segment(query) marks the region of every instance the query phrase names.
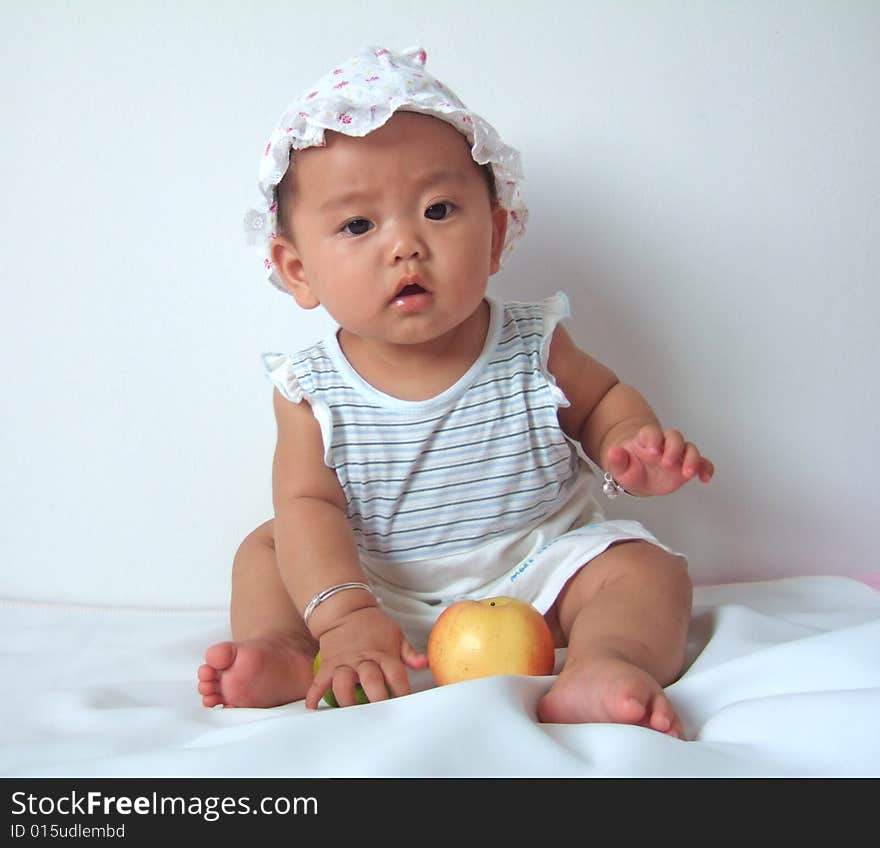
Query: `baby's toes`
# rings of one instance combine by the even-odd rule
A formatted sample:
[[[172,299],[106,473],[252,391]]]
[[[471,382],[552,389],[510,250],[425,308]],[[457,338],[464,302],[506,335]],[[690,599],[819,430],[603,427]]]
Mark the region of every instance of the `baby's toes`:
[[[646,724],[651,716],[651,706],[655,693],[653,688],[655,684],[646,674],[639,672],[622,677],[617,681],[615,686],[609,686],[604,698],[609,720],[616,723],[637,724]]]
[[[199,682],[207,682],[219,680],[220,673],[219,673],[218,669],[213,666],[206,663],[200,666],[197,673]]]
[[[222,695],[220,678],[222,673],[213,666],[206,663],[200,666],[198,670],[198,678],[199,682],[197,688],[198,692],[202,697],[202,702],[205,707],[211,708],[224,703],[224,699]]]
[[[682,738],[681,727],[680,723],[674,711],[670,702],[666,696],[662,694],[658,694],[654,701],[648,724],[653,729],[659,732],[675,736]]]
[[[220,691],[219,680],[200,680],[197,687],[198,691],[201,695],[211,695]]]
[[[644,720],[647,714],[647,699],[635,694],[631,694],[621,697],[614,698],[608,709],[610,720],[616,723],[639,724]]]
[[[224,702],[221,691],[219,679],[201,679],[198,685],[198,691],[202,698],[203,705],[210,708],[215,706]]]
[[[237,652],[237,647],[236,643],[229,641],[224,641],[213,645],[208,648],[205,655],[206,665],[212,667],[216,670],[221,671],[230,667],[235,659]]]

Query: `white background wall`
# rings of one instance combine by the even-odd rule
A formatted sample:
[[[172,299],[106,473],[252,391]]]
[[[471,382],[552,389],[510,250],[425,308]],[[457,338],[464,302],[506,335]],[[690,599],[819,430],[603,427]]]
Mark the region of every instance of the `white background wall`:
[[[240,236],[241,216],[254,197],[259,156],[275,119],[292,96],[360,44],[426,47],[429,68],[523,152],[532,227],[492,290],[522,299],[568,290],[576,315],[569,327],[582,345],[644,391],[668,425],[682,428],[717,464],[716,480],[663,499],[613,504],[611,515],[628,509],[689,558],[697,580],[735,580],[802,574],[880,572],[873,536],[879,508],[877,322],[880,311],[880,4],[872,1],[542,2],[372,0],[369,4],[300,2],[2,2],[2,64],[0,360],[3,372],[0,597],[217,607],[227,602],[230,560],[241,537],[271,514],[272,390],[261,374],[260,351],[297,349],[331,326],[323,315],[303,312],[264,281],[258,261]]]

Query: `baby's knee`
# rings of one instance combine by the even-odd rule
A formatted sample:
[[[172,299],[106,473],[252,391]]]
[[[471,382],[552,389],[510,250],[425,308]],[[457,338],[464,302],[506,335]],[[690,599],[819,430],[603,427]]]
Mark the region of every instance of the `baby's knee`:
[[[669,600],[670,609],[679,609],[684,614],[689,614],[692,608],[693,598],[693,586],[688,569],[687,561],[684,557],[671,553],[659,548],[655,548],[656,552],[648,569],[652,572],[651,576],[657,587],[658,593]]]
[[[617,568],[616,577],[624,577],[636,580],[644,584],[655,585],[660,589],[680,599],[683,604],[690,607],[693,589],[686,559],[648,542],[637,542],[620,546],[620,555],[616,562]]]

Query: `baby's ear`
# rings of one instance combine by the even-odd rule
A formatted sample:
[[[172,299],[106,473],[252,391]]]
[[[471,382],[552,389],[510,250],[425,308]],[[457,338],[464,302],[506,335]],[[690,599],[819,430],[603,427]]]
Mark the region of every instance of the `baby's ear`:
[[[496,201],[492,209],[492,236],[491,253],[490,274],[496,274],[500,267],[500,259],[504,248],[508,223],[508,211]]]
[[[319,305],[319,301],[313,293],[307,281],[303,264],[298,251],[293,243],[284,237],[277,237],[272,242],[270,248],[270,257],[275,268],[285,287],[294,298],[299,306],[305,309],[313,309]]]

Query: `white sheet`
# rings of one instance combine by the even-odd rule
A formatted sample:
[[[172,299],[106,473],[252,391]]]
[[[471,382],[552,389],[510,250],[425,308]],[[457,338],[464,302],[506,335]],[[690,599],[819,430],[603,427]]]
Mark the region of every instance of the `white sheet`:
[[[140,610],[0,602],[0,678],[7,683],[0,704],[0,774],[7,776],[790,776],[880,776],[880,592],[852,579],[837,577],[804,577],[696,589],[687,672],[669,690],[691,741],[681,742],[641,728],[616,725],[543,725],[536,720],[536,705],[553,678],[497,677],[437,688],[426,673],[412,677],[418,691],[406,698],[346,709],[307,711],[301,702],[268,710],[203,708],[196,692],[196,669],[208,644],[228,636],[226,611]]]

